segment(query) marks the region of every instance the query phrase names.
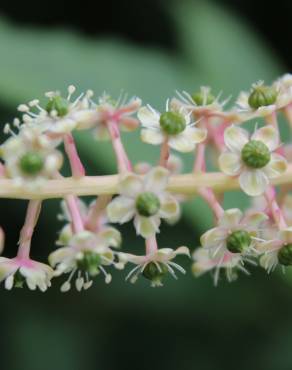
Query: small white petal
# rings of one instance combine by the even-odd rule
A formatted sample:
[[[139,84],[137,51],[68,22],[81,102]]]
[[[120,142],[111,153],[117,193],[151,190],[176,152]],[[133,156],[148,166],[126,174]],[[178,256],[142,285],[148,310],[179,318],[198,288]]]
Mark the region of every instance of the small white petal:
[[[239,174],[241,170],[242,166],[241,158],[240,157],[239,153],[233,152],[225,152],[220,155],[219,160],[219,166],[221,170],[221,171],[230,176],[235,176]]]
[[[164,194],[164,195],[160,197],[161,206],[159,212],[159,216],[163,218],[172,219],[174,219],[178,217],[180,213],[179,203],[178,202],[174,197],[169,194]]]
[[[269,183],[268,177],[266,175],[262,170],[245,170],[240,174],[239,181],[242,190],[247,194],[251,196],[257,196],[262,195],[265,191]]]
[[[136,229],[137,234],[143,236],[144,238],[148,238],[159,232],[160,220],[159,218],[154,216],[150,217],[145,217],[138,215],[134,218],[134,225]]]
[[[160,130],[158,129],[142,129],[141,132],[141,140],[146,143],[154,145],[161,145],[164,140],[164,136]]]
[[[5,287],[7,290],[11,290],[14,284],[14,275],[12,274],[5,279],[5,284],[4,282]]]
[[[224,227],[232,229],[232,228],[237,227],[241,220],[243,215],[240,209],[235,208],[233,209],[229,209],[225,211],[219,221],[219,225]]]
[[[224,228],[220,227],[216,227],[209,230],[202,235],[200,239],[201,245],[206,248],[212,248],[217,247],[224,242],[227,236],[227,230]]]
[[[279,231],[279,236],[281,240],[287,243],[292,243],[292,227],[288,227],[288,228]]]
[[[207,130],[203,128],[191,127],[187,127],[182,134],[188,137],[189,139],[195,143],[200,143],[204,141],[207,137]]]
[[[159,193],[165,189],[168,181],[169,175],[169,171],[163,167],[155,167],[152,169],[145,175],[144,180],[144,190],[149,191],[156,193]]]
[[[159,127],[159,123],[160,115],[158,112],[153,109],[149,109],[148,107],[143,107],[141,108],[140,108],[137,115],[143,126],[148,128],[149,127]]]
[[[274,178],[278,177],[284,173],[287,169],[288,164],[286,159],[281,155],[277,153],[272,153],[270,162],[262,169],[269,178]]]
[[[130,198],[133,198],[142,191],[143,186],[143,182],[142,177],[133,173],[128,173],[122,176],[119,185],[119,190],[120,194],[124,195]]]
[[[272,126],[265,126],[255,131],[255,133],[251,136],[251,140],[257,140],[263,142],[270,150],[271,151],[275,150],[279,145],[279,138],[278,131]]]
[[[178,134],[180,135],[170,137],[169,140],[169,146],[173,149],[183,153],[185,153],[193,151],[195,149],[196,143],[189,137],[183,134]]]
[[[248,142],[248,138],[249,136],[247,131],[237,126],[231,126],[227,128],[226,128],[224,132],[224,138],[225,144],[230,151],[234,152],[240,152],[245,144]]]
[[[135,211],[135,204],[134,200],[123,196],[118,196],[111,201],[107,207],[107,216],[110,222],[117,223],[117,222],[122,224],[123,223],[127,222],[134,217]]]

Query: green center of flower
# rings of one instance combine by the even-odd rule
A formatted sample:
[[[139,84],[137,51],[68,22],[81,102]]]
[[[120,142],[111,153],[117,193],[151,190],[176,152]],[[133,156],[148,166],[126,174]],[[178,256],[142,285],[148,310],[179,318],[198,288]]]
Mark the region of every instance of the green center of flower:
[[[292,244],[287,244],[280,249],[278,253],[278,260],[281,265],[287,266],[291,266],[292,264]]]
[[[65,116],[68,112],[69,101],[58,95],[53,97],[52,97],[47,104],[46,109],[49,114],[52,111],[56,111],[58,116],[61,117]]]
[[[258,109],[259,107],[271,105],[275,103],[277,98],[277,91],[272,87],[261,85],[254,87],[253,91],[250,94],[248,99],[248,103],[251,108]]]
[[[166,134],[171,135],[177,135],[184,131],[186,127],[186,121],[183,115],[177,112],[173,112],[169,111],[162,114],[161,113],[160,120],[160,126],[161,128]]]
[[[199,106],[208,105],[212,104],[216,99],[210,92],[206,93],[207,92],[199,91],[201,92],[196,92],[192,94],[192,98],[195,103]]]
[[[155,215],[159,210],[160,208],[160,203],[159,199],[154,193],[150,192],[145,192],[140,194],[137,198],[136,203],[136,208],[138,212],[141,216],[148,217]]]
[[[85,272],[89,273],[90,276],[96,276],[99,272],[99,265],[100,267],[102,261],[100,255],[92,251],[85,251],[81,259],[78,259],[77,264],[78,269],[79,269]]]
[[[151,262],[147,264],[142,273],[145,278],[153,282],[157,282],[162,280],[161,279],[168,273],[168,270],[165,264]]]
[[[241,253],[243,252],[250,246],[251,242],[251,237],[249,233],[247,231],[243,230],[238,230],[233,232],[227,237],[226,244],[228,250],[232,253]]]
[[[23,155],[20,159],[19,165],[22,172],[26,174],[27,175],[35,175],[37,174],[43,169],[44,165],[44,160],[41,155],[37,152],[27,152],[27,153]]]
[[[263,142],[256,140],[252,140],[247,143],[244,146],[242,150],[241,155],[242,160],[248,167],[257,169],[266,166],[269,162],[271,158],[271,155],[269,149]]]

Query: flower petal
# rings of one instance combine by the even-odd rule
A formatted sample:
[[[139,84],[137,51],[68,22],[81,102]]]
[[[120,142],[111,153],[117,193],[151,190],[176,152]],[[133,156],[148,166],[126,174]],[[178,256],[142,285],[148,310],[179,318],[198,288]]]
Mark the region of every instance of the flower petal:
[[[142,124],[142,126],[147,127],[145,128],[159,127],[159,123],[160,115],[157,111],[156,112],[153,108],[144,106],[145,107],[140,108],[137,115]]]
[[[159,215],[162,218],[170,219],[168,218],[175,219],[179,216],[180,212],[180,209],[178,201],[172,196],[169,194],[162,194],[164,195],[160,197],[161,208],[160,206]]]
[[[238,226],[242,217],[242,213],[240,209],[235,208],[233,209],[229,209],[225,211],[219,221],[219,225],[224,227],[227,228],[231,229]]]
[[[142,177],[133,173],[128,173],[126,174],[121,176],[121,179],[119,185],[119,190],[120,194],[125,195],[125,196],[130,198],[134,198],[142,191],[143,185],[143,181]]]
[[[178,135],[177,135],[169,138],[169,146],[173,149],[184,153],[193,151],[195,149],[196,143],[189,137],[183,133]]]
[[[192,142],[197,143],[203,142],[207,137],[207,130],[203,128],[192,127],[188,127],[184,130],[183,135],[184,135],[191,139]]]
[[[141,132],[141,140],[146,143],[154,145],[160,145],[164,140],[164,136],[161,131],[160,131],[157,129],[142,129]]]
[[[98,237],[99,237],[109,246],[115,247],[119,247],[121,243],[121,233],[116,229],[112,227],[106,227],[103,229],[98,233]]]
[[[144,238],[148,238],[159,232],[160,220],[159,218],[154,216],[152,217],[145,217],[138,215],[137,214],[134,220],[134,225],[136,229],[137,234],[143,236]]]
[[[241,224],[246,225],[249,227],[253,227],[254,228],[258,227],[261,223],[269,219],[269,218],[265,213],[261,212],[251,212],[242,220]]]
[[[241,159],[239,153],[231,152],[225,152],[220,155],[219,160],[219,166],[221,170],[221,171],[230,176],[235,176],[239,174],[241,170],[242,166]]]
[[[225,129],[224,134],[224,138],[225,144],[228,149],[233,152],[240,153],[244,145],[248,142],[249,135],[247,131],[237,126],[233,125]]]
[[[135,203],[133,199],[126,197],[122,196],[118,196],[111,201],[107,207],[107,214],[109,221],[114,223],[117,222],[122,224],[123,223],[127,222],[131,219],[132,219],[135,213]]]
[[[269,183],[268,177],[266,175],[262,170],[244,170],[241,174],[239,178],[239,182],[242,190],[247,194],[251,196],[258,196],[263,194],[267,187]]]
[[[155,193],[159,193],[165,189],[168,181],[169,175],[169,171],[163,167],[156,167],[152,169],[145,175],[144,180],[144,190],[153,192]]]
[[[271,151],[275,150],[279,145],[279,137],[278,132],[274,127],[269,125],[270,126],[265,126],[255,131],[253,135],[251,136],[251,140],[255,140],[262,141],[270,150]]]
[[[75,252],[73,248],[69,247],[62,247],[64,248],[60,248],[50,254],[48,258],[50,265],[54,267],[61,262],[62,262],[66,259],[69,258],[74,255]]]
[[[267,166],[266,166],[262,169],[269,178],[274,178],[278,177],[282,174],[287,170],[287,166],[288,164],[286,159],[281,155],[277,153],[272,153],[271,155],[271,159]]]
[[[220,227],[216,227],[209,230],[202,235],[200,239],[201,245],[205,248],[212,248],[217,247],[223,242],[224,242],[227,236],[227,230],[224,228]]]

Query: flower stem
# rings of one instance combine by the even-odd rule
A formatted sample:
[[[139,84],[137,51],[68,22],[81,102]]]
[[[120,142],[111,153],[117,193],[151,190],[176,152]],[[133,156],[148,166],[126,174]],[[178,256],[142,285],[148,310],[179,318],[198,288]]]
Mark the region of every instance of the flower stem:
[[[108,204],[111,201],[112,197],[111,195],[100,195],[96,200],[94,204],[90,207],[87,218],[84,224],[85,229],[95,232],[96,231],[101,227],[101,219]]]
[[[31,241],[34,230],[40,213],[42,200],[31,200],[28,204],[25,221],[20,233],[18,253],[17,252],[17,257],[23,259],[29,258]]]
[[[64,135],[64,144],[66,153],[69,159],[70,164],[73,177],[79,178],[83,176],[85,176],[85,170],[83,165],[78,154],[74,139],[72,134],[71,133]]]
[[[287,226],[285,219],[281,210],[276,200],[276,193],[274,187],[270,186],[268,189],[264,194],[274,220],[280,230],[286,228]]]
[[[167,167],[167,163],[169,158],[169,152],[168,139],[166,138],[162,144],[161,147],[160,156],[159,165],[166,168]]]
[[[146,251],[146,255],[147,255],[151,254],[157,251],[158,249],[156,237],[155,235],[145,240]]]
[[[120,132],[117,124],[116,121],[110,120],[109,120],[107,124],[108,129],[111,139],[113,147],[116,157],[118,169],[119,173],[127,172],[131,172],[132,170],[132,166],[130,161],[127,155],[120,137]]]

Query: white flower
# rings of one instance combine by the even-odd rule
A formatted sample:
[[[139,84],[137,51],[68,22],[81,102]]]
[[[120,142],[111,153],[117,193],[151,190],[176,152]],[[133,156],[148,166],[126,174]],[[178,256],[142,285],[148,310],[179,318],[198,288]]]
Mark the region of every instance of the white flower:
[[[5,163],[5,167],[7,175],[14,180],[14,184],[17,186],[23,186],[32,190],[42,186],[46,181],[48,179],[53,177],[58,172],[62,165],[63,159],[61,152],[55,150],[51,142],[47,136],[43,135],[37,126],[21,126],[18,136],[13,136],[6,140],[1,146],[1,155]]]
[[[117,100],[112,99],[111,96],[104,93],[99,99],[98,103],[96,106],[96,110],[98,118],[94,127],[94,134],[97,140],[107,140],[111,138],[108,131],[108,122],[112,120],[116,122],[121,129],[126,132],[135,130],[139,125],[139,121],[131,116],[141,107],[141,101],[138,97],[134,97],[127,101],[126,102],[127,96],[121,94]]]
[[[84,94],[79,95],[75,100],[71,101],[71,96],[76,90],[74,86],[70,85],[68,88],[68,94],[67,98],[63,98],[58,91],[50,91],[45,94],[49,100],[45,108],[41,107],[38,100],[35,99],[27,104],[21,104],[18,108],[18,110],[24,113],[23,120],[26,123],[37,125],[42,131],[50,134],[53,138],[57,138],[75,129],[85,129],[94,125],[97,119],[97,113],[94,105],[91,100],[93,93],[90,89]]]
[[[47,290],[47,288],[51,286],[51,279],[53,276],[53,271],[48,265],[34,261],[30,259],[23,259],[16,257],[11,259],[3,257],[0,257],[0,281],[5,281],[5,288],[10,290],[14,287],[22,287],[25,282],[29,289],[34,290],[38,288],[43,292]]]
[[[176,199],[171,195],[165,191],[170,173],[165,168],[157,167],[149,171],[144,177],[133,173],[129,173],[122,175],[119,185],[119,195],[111,201],[107,207],[107,215],[110,222],[123,224],[134,218],[134,223],[137,234],[142,235],[145,239],[159,232],[160,219],[172,219],[179,214],[179,205]]]
[[[257,83],[252,85],[252,89],[248,92],[241,92],[236,102],[238,107],[237,111],[241,117],[241,121],[245,121],[259,117],[265,117],[270,115],[276,111],[281,109],[288,105],[292,102],[292,89],[283,89],[282,84],[278,82],[271,86],[265,86],[262,80]]]
[[[77,278],[75,282],[76,288],[79,292],[83,289],[88,289],[92,284],[92,280],[89,279],[99,274],[100,272],[104,274],[106,283],[111,283],[111,275],[107,273],[103,266],[106,266],[114,264],[114,253],[111,249],[110,246],[118,247],[121,239],[118,231],[113,228],[104,228],[100,233],[94,233],[87,231],[83,231],[73,235],[69,241],[67,247],[60,248],[50,254],[49,261],[52,267],[56,267],[55,276],[58,276],[64,273],[70,273],[68,280],[61,286],[61,292],[67,292],[71,287],[71,281],[76,272],[78,271]]]
[[[160,145],[167,140],[169,147],[180,152],[189,152],[194,150],[197,143],[199,143],[205,140],[207,136],[207,131],[204,129],[195,127],[196,122],[191,122],[191,112],[188,112],[183,106],[178,109],[169,108],[167,101],[166,108],[166,112],[162,113],[162,114],[155,110],[150,105],[141,108],[138,113],[138,117],[142,124],[143,128],[141,132],[141,138],[144,142],[155,145]]]
[[[126,280],[130,279],[131,283],[135,283],[138,278],[139,274],[141,274],[146,278],[151,281],[151,286],[156,287],[163,286],[162,281],[165,275],[169,272],[176,280],[177,278],[174,269],[176,269],[185,275],[185,270],[181,266],[176,263],[172,261],[177,255],[185,255],[190,256],[188,247],[182,246],[175,250],[168,248],[161,248],[156,251],[146,255],[142,256],[137,256],[132,254],[124,253],[119,253],[120,264],[122,265],[128,262],[138,265],[127,274]]]
[[[211,258],[209,251],[202,247],[195,250],[193,254],[193,258],[194,262],[192,266],[192,271],[196,277],[200,276],[206,272],[214,270],[214,281],[215,287],[218,283],[220,270],[224,270],[226,275],[227,280],[230,282],[237,278],[237,270],[240,270],[247,274],[249,272],[244,268],[243,261],[240,255],[238,254],[231,253],[227,251],[220,256],[215,257]]]
[[[226,129],[224,133],[224,138],[227,151],[221,154],[219,158],[219,167],[224,173],[230,176],[239,176],[239,182],[242,190],[250,196],[257,196],[263,194],[269,184],[269,179],[278,177],[286,171],[287,165],[286,159],[275,151],[279,146],[279,136],[277,130],[271,126],[266,126],[256,130],[249,139],[249,133],[245,130],[236,126],[231,126]]]
[[[224,211],[218,222],[218,226],[209,230],[202,235],[200,240],[203,248],[209,251],[209,255],[211,259],[215,258],[220,260],[226,253],[226,252],[239,255],[252,255],[255,251],[255,246],[259,239],[258,236],[259,233],[258,228],[264,221],[268,219],[267,215],[261,212],[254,212],[244,216],[242,212],[238,209],[231,209]]]
[[[292,266],[292,227],[288,227],[288,228],[278,231],[278,234],[275,239],[271,240],[261,243],[258,247],[259,252],[263,253],[260,259],[260,265],[265,268],[269,272],[275,269],[275,268],[279,263],[283,266]]]
[[[180,92],[178,90],[177,92],[179,99],[175,98],[171,99],[171,107],[174,109],[178,109],[182,107],[188,111],[191,111],[195,117],[202,117],[202,116],[210,118],[213,117],[222,118],[226,121],[229,121],[235,118],[231,112],[224,112],[223,108],[229,100],[229,98],[224,100],[225,101],[220,101],[221,93],[216,96],[212,95],[210,87],[206,86],[201,86],[199,91],[191,94],[185,91]]]

